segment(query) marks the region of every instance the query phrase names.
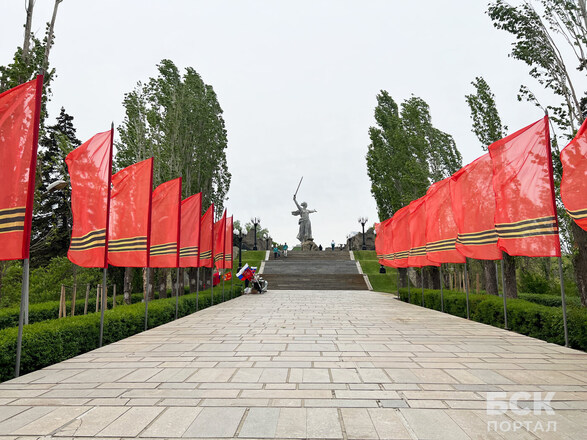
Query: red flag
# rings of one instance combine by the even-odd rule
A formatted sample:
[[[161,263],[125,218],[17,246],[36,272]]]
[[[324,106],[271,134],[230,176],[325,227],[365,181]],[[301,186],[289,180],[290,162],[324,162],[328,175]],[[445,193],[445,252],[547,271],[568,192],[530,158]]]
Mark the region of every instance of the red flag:
[[[440,264],[429,260],[426,255],[426,224],[427,220],[426,209],[426,196],[425,196],[413,201],[408,205],[410,213],[409,220],[409,230],[411,245],[408,260],[409,267],[439,266]]]
[[[16,87],[0,94],[0,173],[2,180],[0,187],[0,260],[29,259],[30,238],[35,182],[36,164],[42,91],[43,76],[39,75],[36,79]]]
[[[375,242],[376,253],[379,263],[386,266],[394,267],[393,262],[394,257],[393,250],[393,245],[391,225],[393,218],[389,218],[380,223],[375,224],[376,237]]]
[[[569,214],[582,229],[587,230],[587,119],[586,119],[575,137],[561,152],[560,157],[563,168],[563,174],[560,187],[561,195],[562,200]]]
[[[212,204],[201,218],[200,225],[200,248],[199,267],[213,267],[213,260],[212,256],[213,248],[213,234],[214,224],[213,220],[214,216],[214,205]]]
[[[496,200],[495,225],[498,235],[498,247],[509,254],[536,257],[560,256],[560,247],[557,216],[554,198],[548,117],[546,116],[540,120],[503,139],[499,140],[488,147],[493,165],[493,184]]]
[[[179,231],[181,202],[181,190],[182,182],[181,178],[177,178],[159,185],[153,192],[152,199],[150,239],[150,260],[149,267],[179,267]]]
[[[408,259],[411,243],[409,224],[410,213],[409,206],[405,206],[397,211],[392,218],[391,228],[392,230],[392,239],[394,254],[393,264],[392,267],[401,268],[408,268]]]
[[[71,262],[82,267],[99,267],[106,268],[108,264],[107,258],[106,239],[108,224],[109,198],[112,164],[112,153],[113,129],[109,131],[97,134],[67,155],[65,161],[68,167],[71,185],[71,206],[73,217],[73,222],[70,247],[68,251],[68,257]]]
[[[429,260],[439,263],[466,263],[466,258],[455,248],[458,231],[453,214],[450,193],[450,177],[433,184],[428,190],[426,198],[426,237],[427,241],[426,248],[426,255]]]
[[[224,257],[225,255],[224,264],[224,269],[232,269],[233,255],[232,256],[233,248],[233,216],[229,216],[231,217],[227,217],[226,221],[225,232],[226,230],[225,236]]]
[[[180,254],[180,267],[198,267],[198,261],[199,255],[198,251],[200,238],[200,221],[202,198],[202,194],[198,193],[182,201],[181,208]]]
[[[495,196],[492,184],[493,174],[492,163],[489,154],[486,154],[464,167],[453,175],[450,181],[451,205],[458,232],[456,250],[466,257],[484,260],[499,260],[503,257],[497,245],[497,234],[494,223],[495,207]]]
[[[149,259],[149,236],[151,217],[152,184],[153,172],[153,157],[121,170],[112,177],[112,184],[110,206],[110,223],[108,239],[108,263],[114,266],[127,267],[148,267]]]
[[[213,247],[214,263],[217,269],[221,269],[225,267],[224,266],[225,254],[224,255],[225,248],[226,226],[226,211],[225,209],[222,219],[214,223],[214,242]]]

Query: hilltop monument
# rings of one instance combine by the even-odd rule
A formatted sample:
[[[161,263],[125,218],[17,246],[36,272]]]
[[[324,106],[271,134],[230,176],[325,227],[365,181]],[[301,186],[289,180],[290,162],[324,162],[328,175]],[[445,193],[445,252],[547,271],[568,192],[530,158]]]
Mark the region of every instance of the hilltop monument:
[[[299,229],[297,239],[301,242],[302,250],[317,250],[317,245],[313,241],[311,223],[309,214],[317,212],[317,210],[307,209],[307,202],[302,202],[301,205],[297,202],[296,196],[302,181],[303,177],[302,177],[296,191],[293,196],[293,200],[298,209],[296,211],[292,211],[292,215],[299,216],[301,217],[298,221]]]

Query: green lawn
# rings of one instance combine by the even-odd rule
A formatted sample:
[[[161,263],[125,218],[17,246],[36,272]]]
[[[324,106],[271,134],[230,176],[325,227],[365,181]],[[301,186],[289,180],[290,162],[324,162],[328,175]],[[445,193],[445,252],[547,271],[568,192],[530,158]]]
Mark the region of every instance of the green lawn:
[[[377,260],[375,251],[353,251],[356,260],[360,263],[363,272],[367,275],[372,286],[375,291],[391,293],[397,293],[397,269],[386,267],[386,274],[379,274],[380,265]]]

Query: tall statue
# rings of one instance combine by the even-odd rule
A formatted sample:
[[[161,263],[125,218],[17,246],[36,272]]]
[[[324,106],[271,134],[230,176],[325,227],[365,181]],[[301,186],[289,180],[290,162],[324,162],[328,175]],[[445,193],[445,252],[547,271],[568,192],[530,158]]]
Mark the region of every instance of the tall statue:
[[[298,216],[299,214],[300,218],[298,221],[299,227],[299,232],[297,236],[298,240],[302,243],[313,239],[312,235],[311,224],[309,214],[317,212],[316,210],[307,209],[307,202],[302,202],[300,207],[296,199],[296,195],[294,193],[293,200],[299,210],[292,211],[292,215]]]

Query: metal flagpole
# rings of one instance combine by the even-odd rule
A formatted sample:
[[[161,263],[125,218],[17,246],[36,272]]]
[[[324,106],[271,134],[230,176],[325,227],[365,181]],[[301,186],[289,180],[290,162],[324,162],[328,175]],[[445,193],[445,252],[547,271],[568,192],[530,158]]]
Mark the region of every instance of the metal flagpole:
[[[561,290],[561,295],[563,315],[564,332],[565,340],[565,346],[569,348],[568,332],[567,321],[566,306],[565,289],[564,284],[563,273],[562,258],[558,256],[559,267],[559,271]]]
[[[421,275],[422,293],[422,300],[421,304],[423,308],[424,306],[424,267],[421,267]]]
[[[99,347],[102,347],[103,339],[104,317],[104,310],[106,309],[107,287],[108,250],[108,242],[110,210],[111,185],[112,171],[113,142],[114,132],[114,125],[112,121],[111,126],[109,163],[108,174],[107,204],[106,214],[105,243],[104,265],[103,272],[102,304],[100,322]]]
[[[467,319],[470,319],[469,297],[469,286],[468,279],[467,262],[465,262],[464,267],[465,278],[464,283],[465,281],[466,297],[466,303]]]
[[[211,306],[215,305],[214,304],[213,292],[214,284],[214,263],[212,263],[211,272]]]
[[[504,329],[508,330],[507,313],[507,304],[505,284],[504,267],[504,262],[502,257],[501,263],[502,285],[502,293],[504,308]]]
[[[148,306],[149,296],[150,276],[150,271],[148,266],[146,269],[146,281],[145,302],[145,308],[144,325],[144,329],[147,330],[148,326]]]
[[[222,300],[224,303],[225,299],[225,283],[224,276],[222,276]],[[220,272],[219,273],[220,275]]]
[[[396,269],[397,279],[397,296],[399,300],[400,298],[400,279],[399,268]]]
[[[505,290],[505,284],[503,276],[503,271],[504,267],[503,262],[503,257],[501,261],[502,277],[502,293],[504,309],[504,329],[508,330],[507,329],[507,306]],[[498,291],[498,295],[499,293],[499,278],[497,261],[495,261],[496,277],[496,284]]]
[[[442,267],[442,263],[440,266],[440,277],[441,295],[441,311],[444,312],[443,292],[443,280]]]
[[[198,305],[199,299],[199,289],[200,271],[200,267],[197,267],[197,272],[196,291],[196,313],[199,309],[199,303]]]
[[[176,270],[176,285],[177,283],[176,290],[176,295],[175,314],[175,319],[178,319],[178,302],[180,283],[180,270],[179,266]]]
[[[25,316],[25,310],[24,306],[25,300],[28,295],[29,277],[29,259],[27,258],[23,260],[23,272],[21,292],[21,302],[19,318],[19,322],[17,342],[16,362],[15,371],[15,377],[19,377],[20,371],[20,365],[22,348],[22,344],[23,328]]]
[[[15,377],[19,377],[22,343],[23,325],[28,323],[29,299],[29,275],[30,271],[29,264],[30,240],[32,219],[37,158],[37,151],[40,123],[41,107],[43,87],[44,69],[36,78],[34,125],[32,144],[33,145],[29,172],[29,176],[27,196],[27,205],[25,213],[24,235],[23,248],[25,252],[23,256],[26,256],[23,261],[23,272],[21,292],[21,300],[19,318],[19,327],[17,341],[17,356],[15,368]]]
[[[99,341],[99,347],[102,347],[103,339],[104,317],[104,311],[106,307],[107,301],[106,303],[107,293],[107,268],[103,268],[103,273],[102,294],[101,307],[100,328]]]

